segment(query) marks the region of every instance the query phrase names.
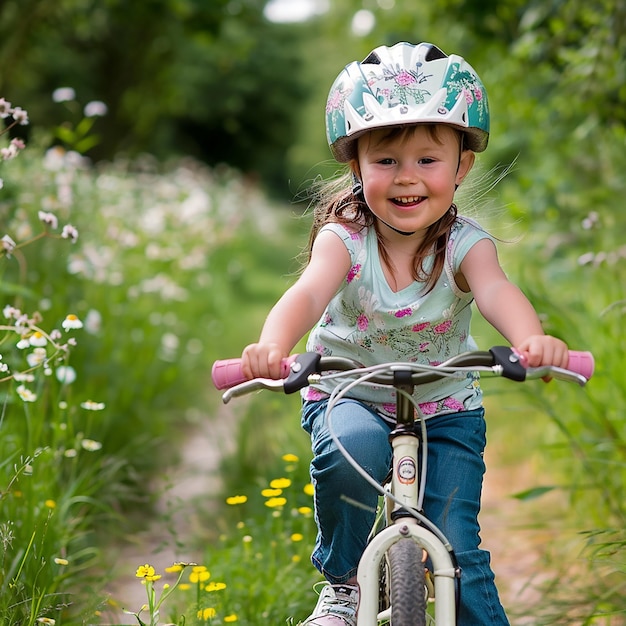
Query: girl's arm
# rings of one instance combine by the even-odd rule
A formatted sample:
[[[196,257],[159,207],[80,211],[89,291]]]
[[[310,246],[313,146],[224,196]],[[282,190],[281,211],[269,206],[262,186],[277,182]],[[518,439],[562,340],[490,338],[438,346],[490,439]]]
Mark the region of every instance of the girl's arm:
[[[279,378],[281,358],[288,356],[298,342],[315,324],[320,318],[326,307],[339,288],[349,271],[351,262],[349,253],[341,239],[334,232],[324,231],[317,236],[313,245],[309,263],[294,285],[288,289],[271,310],[266,319],[258,342],[247,346],[243,352],[243,373],[249,378],[260,377]]]
[[[567,345],[559,339],[545,334],[538,316],[534,308],[519,288],[508,280],[498,261],[496,248],[493,242],[486,238],[476,243],[467,253],[460,266],[462,277],[473,294],[480,313],[519,351],[527,354],[529,366],[552,365],[567,368],[568,358]]]

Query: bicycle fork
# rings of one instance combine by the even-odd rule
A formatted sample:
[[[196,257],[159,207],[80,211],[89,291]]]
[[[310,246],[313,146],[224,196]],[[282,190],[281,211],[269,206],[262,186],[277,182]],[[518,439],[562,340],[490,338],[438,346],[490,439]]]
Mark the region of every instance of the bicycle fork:
[[[404,506],[402,508],[396,503],[392,514],[393,522],[373,537],[366,548],[360,560],[357,572],[357,580],[360,591],[360,598],[357,616],[357,626],[377,626],[379,619],[378,613],[379,601],[379,575],[381,564],[390,546],[404,538],[411,538],[427,553],[432,561],[436,602],[435,607],[435,625],[440,626],[454,626],[456,619],[455,596],[455,580],[457,573],[449,551],[438,536],[428,529],[420,525],[417,519],[409,514],[405,509],[417,509],[418,453],[419,441],[416,434],[411,429],[399,427],[392,435],[391,443],[393,450],[394,465],[391,478],[392,492]]]

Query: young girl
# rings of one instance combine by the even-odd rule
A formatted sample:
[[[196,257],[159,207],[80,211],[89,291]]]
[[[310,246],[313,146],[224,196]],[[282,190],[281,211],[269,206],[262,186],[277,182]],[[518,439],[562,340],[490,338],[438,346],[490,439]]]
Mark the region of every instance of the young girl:
[[[567,366],[567,347],[562,341],[544,334],[536,312],[521,291],[509,281],[500,267],[493,239],[474,222],[458,215],[453,195],[473,166],[475,154],[487,148],[489,116],[486,92],[474,69],[459,56],[448,56],[432,44],[399,43],[390,48],[379,46],[362,62],[348,64],[332,86],[326,108],[327,139],[337,161],[349,164],[350,183],[317,206],[307,267],[269,313],[258,341],[243,350],[244,372],[249,377],[280,377],[280,362],[309,330],[307,350],[353,358],[365,365],[393,361],[413,361],[435,364],[474,346],[470,334],[471,303],[516,348],[527,355],[529,365]],[[420,411],[428,419],[429,467],[424,513],[442,529],[454,547],[462,572],[460,626],[496,626],[508,623],[497,594],[488,552],[480,549],[478,517],[484,468],[485,423],[477,374],[465,380],[449,379],[420,388]],[[329,389],[322,386],[305,390],[301,424],[311,436],[314,457],[311,466],[318,537],[311,560],[328,581],[311,616],[304,623],[310,626],[355,626],[358,598],[355,572],[374,518],[378,494],[355,472],[331,441],[324,418]],[[344,399],[333,411],[333,427],[345,448],[376,480],[384,480],[392,457],[388,437],[394,416],[390,415],[390,393],[356,389],[352,397]]]

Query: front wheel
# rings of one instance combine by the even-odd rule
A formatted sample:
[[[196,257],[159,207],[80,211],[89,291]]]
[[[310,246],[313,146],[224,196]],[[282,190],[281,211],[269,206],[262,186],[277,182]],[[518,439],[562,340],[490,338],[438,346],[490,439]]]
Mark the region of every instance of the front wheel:
[[[426,622],[425,567],[422,559],[423,551],[411,538],[403,538],[389,547],[388,551],[390,596],[391,602],[391,626],[425,626]]]

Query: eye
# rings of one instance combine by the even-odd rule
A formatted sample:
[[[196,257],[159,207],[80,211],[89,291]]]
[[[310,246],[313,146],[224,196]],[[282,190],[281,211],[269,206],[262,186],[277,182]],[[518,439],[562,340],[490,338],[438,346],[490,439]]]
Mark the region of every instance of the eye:
[[[395,161],[394,159],[390,157],[386,157],[386,158],[377,159],[379,160],[377,162],[382,165],[390,165],[396,162]]]
[[[430,157],[425,157],[420,159],[419,159],[418,163],[423,165],[427,165],[431,164],[435,162],[435,159]]]

